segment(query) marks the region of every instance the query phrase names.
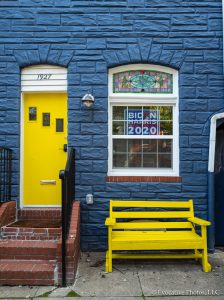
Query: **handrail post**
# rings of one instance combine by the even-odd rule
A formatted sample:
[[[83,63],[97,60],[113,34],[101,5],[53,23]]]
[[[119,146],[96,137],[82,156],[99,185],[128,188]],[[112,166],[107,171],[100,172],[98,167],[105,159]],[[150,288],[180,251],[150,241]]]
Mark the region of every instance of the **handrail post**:
[[[65,287],[66,285],[66,228],[65,224],[66,220],[66,209],[65,204],[66,200],[65,187],[65,171],[63,170],[62,169],[59,173],[59,177],[62,181],[61,191],[62,203],[62,209],[61,213],[62,223],[62,246],[61,250],[62,276],[62,286]]]
[[[66,288],[66,254],[67,256],[66,244],[67,236],[69,231],[70,221],[71,217],[72,203],[74,199],[74,194],[75,172],[74,164],[75,156],[75,152],[74,148],[70,148],[68,152],[68,156],[66,165],[65,170],[61,170],[59,173],[59,177],[62,181],[62,247],[61,252],[62,258],[61,256],[62,268],[62,286]]]

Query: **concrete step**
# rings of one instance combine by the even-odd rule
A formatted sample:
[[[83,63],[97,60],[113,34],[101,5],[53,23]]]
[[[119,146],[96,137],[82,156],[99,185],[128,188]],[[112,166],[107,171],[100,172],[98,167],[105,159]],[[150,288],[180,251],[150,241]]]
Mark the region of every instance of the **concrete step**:
[[[24,260],[8,260],[4,259],[0,261],[0,284],[3,285],[52,285],[57,284],[57,278],[55,278],[56,265],[55,261],[48,262],[39,260],[34,261]]]
[[[56,260],[57,242],[53,241],[31,241],[9,240],[0,240],[0,259],[11,259],[9,260],[23,259],[28,260],[26,259],[35,260]]]

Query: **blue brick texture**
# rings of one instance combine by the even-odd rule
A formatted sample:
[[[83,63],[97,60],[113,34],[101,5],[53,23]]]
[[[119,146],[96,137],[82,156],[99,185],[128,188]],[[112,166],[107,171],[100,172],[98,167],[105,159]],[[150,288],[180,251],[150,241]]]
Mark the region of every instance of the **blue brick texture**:
[[[77,153],[76,176],[76,199],[82,202],[81,217],[82,250],[104,250],[107,246],[107,232],[103,222],[108,215],[109,198],[132,199],[194,199],[197,215],[207,217],[207,178],[209,127],[210,118],[214,113],[224,111],[223,97],[224,89],[222,51],[222,1],[142,0],[113,1],[109,0],[100,1],[49,0],[19,0],[15,1],[1,1],[0,40],[0,145],[11,147],[13,151],[13,198],[19,202],[20,104],[20,71],[23,67],[38,64],[52,64],[68,67],[68,145],[76,147]],[[107,116],[108,106],[108,69],[115,66],[136,63],[151,63],[168,66],[179,70],[179,94],[180,168],[181,183],[132,183],[106,183],[108,151],[108,120]],[[89,111],[84,110],[81,105],[81,97],[89,91],[95,96],[95,104],[93,110]],[[85,195],[92,192],[94,196],[94,203],[91,207],[85,204]]]

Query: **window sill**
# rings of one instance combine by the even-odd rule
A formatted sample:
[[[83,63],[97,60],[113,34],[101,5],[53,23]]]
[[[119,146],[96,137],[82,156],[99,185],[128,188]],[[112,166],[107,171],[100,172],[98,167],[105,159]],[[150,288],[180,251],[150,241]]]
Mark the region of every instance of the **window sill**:
[[[106,179],[107,182],[175,182],[177,183],[182,182],[182,177],[178,176],[107,176]]]

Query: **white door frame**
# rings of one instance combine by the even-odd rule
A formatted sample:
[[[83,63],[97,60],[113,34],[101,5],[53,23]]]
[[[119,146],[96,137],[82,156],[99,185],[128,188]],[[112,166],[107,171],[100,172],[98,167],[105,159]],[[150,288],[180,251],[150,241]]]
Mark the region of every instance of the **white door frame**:
[[[215,202],[214,175],[215,157],[216,135],[217,120],[222,119],[224,119],[224,113],[220,113],[213,115],[210,122],[210,129],[209,148],[208,169],[208,219],[211,223],[211,226],[208,227],[208,244],[209,250],[210,252],[214,252],[215,242],[215,225],[214,227],[215,219]]]
[[[41,208],[53,207],[62,207],[59,205],[33,205],[25,206],[24,203],[24,94],[27,93],[67,93],[67,70],[66,68],[50,65],[35,65],[23,69],[21,73],[21,86],[20,121],[20,193],[19,191],[20,199],[20,208],[27,207],[37,207]],[[39,75],[52,75],[43,79]],[[55,83],[55,78],[57,79],[56,84]]]

